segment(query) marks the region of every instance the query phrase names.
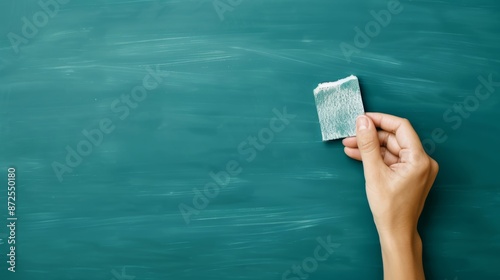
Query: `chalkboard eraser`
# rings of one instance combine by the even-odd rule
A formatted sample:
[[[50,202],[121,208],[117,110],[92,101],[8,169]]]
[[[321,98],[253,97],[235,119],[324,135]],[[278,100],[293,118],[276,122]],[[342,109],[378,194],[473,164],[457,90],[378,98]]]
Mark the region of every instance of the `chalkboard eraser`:
[[[356,76],[352,75],[348,77],[334,82],[321,83],[314,91],[315,101],[317,109],[322,136],[323,141],[333,140],[357,135],[356,134],[356,118],[360,115],[364,114],[364,109],[358,79]]]

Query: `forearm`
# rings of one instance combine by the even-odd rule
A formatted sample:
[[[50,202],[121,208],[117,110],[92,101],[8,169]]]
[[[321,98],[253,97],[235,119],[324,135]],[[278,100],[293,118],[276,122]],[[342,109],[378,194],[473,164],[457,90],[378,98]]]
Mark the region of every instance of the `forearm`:
[[[384,272],[384,280],[399,280],[403,279],[408,280],[421,280],[425,279],[422,260],[422,241],[417,231],[411,233],[383,233],[379,232],[382,253]]]

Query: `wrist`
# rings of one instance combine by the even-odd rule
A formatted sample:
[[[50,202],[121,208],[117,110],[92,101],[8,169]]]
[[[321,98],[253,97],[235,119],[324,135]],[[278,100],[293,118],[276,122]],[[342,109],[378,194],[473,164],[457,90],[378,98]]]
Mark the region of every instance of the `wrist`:
[[[419,234],[417,230],[404,230],[396,231],[398,230],[390,231],[379,231],[379,237],[382,247],[389,246],[395,249],[400,248],[410,249],[413,251],[421,251],[422,246],[422,242]]]
[[[412,231],[398,232],[387,232],[379,233],[382,255],[384,266],[384,279],[395,280],[403,279],[412,280],[421,280],[425,279],[422,260],[422,242],[420,236],[416,230]]]
[[[397,219],[389,220],[374,219],[377,231],[382,242],[382,238],[395,239],[403,241],[403,239],[415,238],[419,237],[417,229],[417,224],[412,222],[408,222],[408,220]]]

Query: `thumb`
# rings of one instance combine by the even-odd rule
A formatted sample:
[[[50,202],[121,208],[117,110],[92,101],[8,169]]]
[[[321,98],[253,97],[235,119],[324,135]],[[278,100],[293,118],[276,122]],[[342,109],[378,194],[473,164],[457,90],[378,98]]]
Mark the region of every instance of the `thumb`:
[[[370,118],[364,115],[360,115],[356,120],[356,133],[357,142],[363,164],[365,175],[367,177],[380,169],[380,167],[385,165],[381,155],[380,148],[380,144],[378,138],[378,134],[375,126]]]

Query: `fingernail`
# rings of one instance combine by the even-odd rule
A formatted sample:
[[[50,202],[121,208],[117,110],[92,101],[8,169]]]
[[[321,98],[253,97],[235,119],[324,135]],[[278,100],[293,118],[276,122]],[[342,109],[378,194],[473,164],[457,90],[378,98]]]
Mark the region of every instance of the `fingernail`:
[[[362,115],[357,117],[356,123],[358,130],[363,130],[367,129],[368,125],[368,121],[366,117],[367,116]]]

